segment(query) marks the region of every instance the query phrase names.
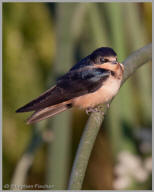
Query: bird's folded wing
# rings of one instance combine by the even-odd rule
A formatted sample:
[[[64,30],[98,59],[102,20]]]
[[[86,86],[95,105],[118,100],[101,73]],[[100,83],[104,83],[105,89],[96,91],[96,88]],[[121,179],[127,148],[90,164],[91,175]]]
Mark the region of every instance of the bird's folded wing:
[[[83,70],[77,70],[71,71],[62,77],[57,81],[57,85],[51,88],[45,92],[37,98],[32,101],[24,106],[18,109],[16,112],[25,112],[43,109],[43,108],[58,104],[72,99],[79,96],[90,93],[95,91],[101,87],[104,81],[109,77],[110,73],[110,71],[105,69],[99,68],[94,68],[84,69],[83,67]]]

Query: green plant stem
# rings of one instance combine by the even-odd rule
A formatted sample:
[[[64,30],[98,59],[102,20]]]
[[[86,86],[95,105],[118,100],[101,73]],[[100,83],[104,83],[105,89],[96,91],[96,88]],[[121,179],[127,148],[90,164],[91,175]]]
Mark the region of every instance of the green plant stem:
[[[109,135],[110,139],[112,143],[113,158],[114,160],[117,155],[117,154],[121,149],[124,145],[124,141],[122,135],[121,120],[119,119],[125,119],[126,115],[126,111],[129,111],[128,107],[125,107],[125,105],[121,105],[124,107],[118,107],[125,102],[123,98],[128,98],[128,95],[126,95],[126,86],[120,91],[119,95],[122,95],[121,99],[116,99],[112,105],[112,110],[109,110],[108,117],[109,121],[107,121],[107,127],[108,127],[107,131]],[[125,30],[123,26],[124,21],[123,14],[123,4],[121,3],[114,3],[110,4],[105,4],[106,12],[108,13],[108,17],[110,25],[111,34],[110,37],[112,42],[112,46],[114,50],[118,53],[118,61],[121,62],[126,58],[126,51]]]
[[[88,163],[90,156],[92,150],[99,130],[103,121],[104,117],[101,113],[101,112],[94,112],[90,116],[86,125],[79,145],[70,177],[68,189],[71,190],[81,190],[83,181]],[[123,80],[122,84],[141,66],[147,62],[152,59],[152,44],[150,44],[136,51],[129,56],[123,63],[125,67],[124,77]],[[105,115],[107,109],[105,106],[102,111]]]
[[[71,119],[71,115],[69,111],[65,112],[58,115],[52,120],[52,124],[54,136],[57,139],[54,139],[52,143],[49,144],[48,149],[47,169],[46,176],[46,180],[47,184],[55,185],[54,186],[54,190],[62,190],[66,189],[67,185],[68,176],[69,170],[69,165],[71,157],[71,152],[70,154],[71,148],[70,149],[71,143],[71,125],[70,123]],[[59,76],[65,73],[67,69],[71,67],[71,65],[73,62],[73,49],[74,51],[73,37],[69,27],[72,19],[73,13],[74,15],[75,4],[69,4],[61,3],[56,6],[56,15],[57,19],[56,28],[56,32],[57,44],[56,49],[57,55],[55,59],[55,64],[53,67],[54,75]]]

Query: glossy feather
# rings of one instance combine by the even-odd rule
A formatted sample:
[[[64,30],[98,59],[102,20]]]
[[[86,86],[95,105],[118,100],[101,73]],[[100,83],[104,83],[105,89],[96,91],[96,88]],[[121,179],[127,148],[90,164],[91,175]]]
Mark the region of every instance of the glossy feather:
[[[51,117],[72,107],[75,106],[82,108],[94,107],[101,103],[108,103],[112,98],[112,97],[116,95],[120,87],[122,79],[124,69],[123,65],[117,62],[117,56],[113,49],[106,47],[101,48],[97,49],[88,56],[84,58],[71,68],[66,74],[61,77],[56,81],[56,85],[49,89],[38,97],[22,107],[15,112],[23,112],[36,111],[32,115],[28,120],[27,123],[34,123],[47,118]]]
[[[82,71],[77,71],[79,70],[72,71],[62,77],[57,81],[57,85],[53,87],[40,96],[24,106],[18,109],[16,112],[26,112],[35,110],[39,110],[49,106],[55,105],[65,101],[67,101],[74,98],[85,94],[90,93],[95,91],[101,87],[103,82],[106,80],[110,73],[110,71],[109,70],[93,68],[91,69],[87,69],[86,67],[86,69]]]

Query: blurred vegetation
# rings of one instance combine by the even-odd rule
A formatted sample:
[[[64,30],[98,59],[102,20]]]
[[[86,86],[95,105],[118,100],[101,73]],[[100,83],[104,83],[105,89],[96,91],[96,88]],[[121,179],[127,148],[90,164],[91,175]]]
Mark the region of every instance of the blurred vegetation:
[[[103,46],[108,46],[113,48],[117,52],[119,61],[123,61],[129,54],[152,41],[152,3],[3,3],[3,114],[3,185],[10,184],[13,178],[16,167],[23,154],[31,142],[35,132],[40,129],[43,140],[33,153],[34,159],[31,167],[27,174],[26,184],[49,184],[54,185],[54,189],[66,189],[72,163],[83,128],[88,117],[84,112],[76,109],[59,115],[34,127],[26,125],[25,120],[30,114],[16,114],[15,110],[37,96],[46,89],[54,84],[56,78],[67,71],[74,64],[97,48]],[[113,102],[103,124],[96,141],[88,166],[84,182],[83,189],[93,189],[97,190],[110,189],[151,189],[151,171],[149,171],[147,176],[139,180],[129,173],[129,182],[118,180],[119,176],[115,169],[120,165],[119,157],[131,159],[131,157],[122,152],[129,152],[142,162],[142,172],[146,169],[144,164],[151,156],[152,109],[152,69],[151,62],[142,67],[126,82]],[[127,178],[124,174],[123,178]]]

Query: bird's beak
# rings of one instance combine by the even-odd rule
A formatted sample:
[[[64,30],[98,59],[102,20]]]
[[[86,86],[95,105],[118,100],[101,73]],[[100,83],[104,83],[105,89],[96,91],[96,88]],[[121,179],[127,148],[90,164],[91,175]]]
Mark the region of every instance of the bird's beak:
[[[123,71],[124,71],[124,65],[121,63],[119,63]]]

